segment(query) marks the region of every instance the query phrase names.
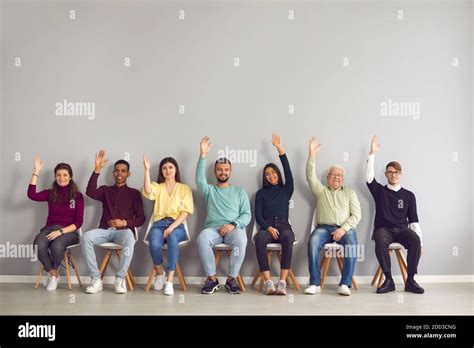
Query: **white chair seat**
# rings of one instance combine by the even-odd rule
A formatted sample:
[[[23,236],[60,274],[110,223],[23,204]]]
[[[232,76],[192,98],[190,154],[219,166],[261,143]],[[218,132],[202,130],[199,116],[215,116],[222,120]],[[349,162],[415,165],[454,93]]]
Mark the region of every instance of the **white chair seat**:
[[[122,245],[112,242],[106,242],[108,243],[104,243],[97,245],[100,247],[105,249],[116,250],[122,249]]]
[[[66,249],[72,249],[73,248],[82,245],[79,243],[77,244],[75,244],[67,246]]]
[[[395,243],[391,243],[388,248],[390,250],[397,250],[402,249],[404,248],[402,244],[394,242]]]
[[[178,247],[179,245],[180,247],[186,245],[191,241],[189,240],[184,240],[186,241],[182,241],[178,243]],[[162,248],[163,250],[168,249],[168,244],[166,243],[162,245]],[[148,240],[144,240],[144,243],[148,246],[149,246],[149,242]]]
[[[213,249],[217,250],[226,251],[230,251],[232,250],[232,246],[224,243],[219,243],[221,244],[217,244],[213,246]]]
[[[342,245],[335,242],[331,243],[327,243],[324,245],[324,249],[327,250],[335,250],[342,249],[343,247]]]
[[[281,251],[282,249],[281,244],[279,243],[271,243],[267,244],[267,250],[276,251]],[[300,242],[296,240],[295,240],[293,244],[294,245],[298,244]]]

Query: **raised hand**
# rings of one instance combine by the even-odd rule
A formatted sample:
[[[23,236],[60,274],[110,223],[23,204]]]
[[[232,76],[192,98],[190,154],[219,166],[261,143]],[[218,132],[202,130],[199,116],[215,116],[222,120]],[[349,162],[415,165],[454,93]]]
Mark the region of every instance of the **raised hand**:
[[[379,145],[377,137],[375,134],[374,136],[371,143],[371,147],[370,154],[376,154],[378,151],[380,147],[380,143]]]
[[[34,162],[34,174],[36,174],[38,175],[41,171],[43,167],[43,164],[41,160],[39,155],[35,155]]]
[[[105,166],[108,161],[105,156],[105,151],[101,149],[96,155],[95,160],[95,172],[99,173],[101,169]]]
[[[319,144],[316,138],[317,137],[312,137],[309,142],[309,153],[311,157],[315,157],[316,155],[319,151],[321,147],[321,144]]]
[[[143,155],[143,162],[145,171],[149,171],[150,169],[150,162],[146,155]]]
[[[279,135],[275,133],[273,133],[272,136],[272,145],[275,146],[278,151],[280,155],[284,154],[284,152],[285,152],[283,147],[281,144],[281,140]]]
[[[201,157],[206,157],[208,153],[210,150],[212,144],[209,137],[206,136],[201,140],[200,145],[200,149]]]

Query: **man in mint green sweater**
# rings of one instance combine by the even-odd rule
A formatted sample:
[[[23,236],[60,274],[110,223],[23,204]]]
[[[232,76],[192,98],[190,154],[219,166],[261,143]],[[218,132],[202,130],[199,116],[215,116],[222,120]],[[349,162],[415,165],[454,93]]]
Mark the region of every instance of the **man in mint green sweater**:
[[[217,181],[217,185],[208,184],[205,176],[206,160],[211,144],[208,137],[204,137],[200,144],[200,156],[196,171],[196,183],[199,190],[204,197],[207,207],[207,213],[204,227],[197,240],[201,261],[208,278],[202,290],[202,294],[212,294],[221,287],[216,277],[216,270],[213,246],[222,243],[228,244],[233,248],[230,257],[230,268],[225,287],[228,292],[232,294],[241,293],[236,280],[245,256],[247,237],[245,228],[251,219],[250,203],[245,190],[239,187],[233,186],[228,182],[231,172],[231,162],[225,158],[220,158],[215,162],[214,171]]]

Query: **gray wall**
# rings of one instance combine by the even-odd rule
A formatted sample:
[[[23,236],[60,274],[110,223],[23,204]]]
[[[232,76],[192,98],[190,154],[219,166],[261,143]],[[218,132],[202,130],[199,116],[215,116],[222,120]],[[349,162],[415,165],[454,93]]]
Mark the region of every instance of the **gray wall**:
[[[189,220],[193,243],[182,251],[180,262],[186,276],[203,275],[195,242],[205,217],[205,206],[193,180],[201,136],[211,136],[214,146],[210,156],[214,160],[219,149],[256,150],[257,164],[235,163],[231,183],[244,187],[253,201],[265,162],[279,160],[269,141],[272,131],[281,133],[295,177],[294,207],[290,212],[296,235],[302,243],[295,249],[293,268],[297,276],[308,276],[306,246],[314,203],[304,177],[308,138],[315,134],[323,145],[317,163],[317,172],[322,178],[328,166],[337,162],[347,169],[346,184],[358,190],[364,216],[357,229],[359,241],[365,248],[365,261],[357,265],[356,275],[372,275],[377,265],[370,236],[374,205],[364,182],[364,167],[372,133],[378,134],[382,147],[376,163],[376,177],[383,181],[383,165],[390,160],[399,160],[404,168],[403,186],[416,192],[425,247],[418,272],[425,275],[452,275],[473,274],[472,250],[473,214],[472,164],[473,66],[472,1],[257,1],[195,1],[175,2],[93,1],[2,1],[1,193],[1,243],[29,244],[46,219],[47,205],[27,200],[26,193],[36,152],[42,156],[46,167],[37,184],[42,189],[53,183],[52,167],[61,160],[71,164],[83,193],[93,166],[95,151],[105,147],[111,162],[129,154],[132,173],[129,185],[140,189],[143,175],[142,153],[150,155],[154,177],[161,157],[172,155],[180,162],[184,179],[193,189],[196,212]],[[72,102],[95,102],[95,118],[55,115],[55,104],[66,99]],[[0,262],[1,275],[33,275],[39,267],[27,259],[6,258]],[[412,102],[420,106],[420,115],[381,115],[381,102]],[[135,275],[147,275],[152,263],[145,245],[138,242],[132,265]],[[100,215],[99,203],[86,197],[84,231],[95,226]],[[257,267],[253,243],[249,243],[242,273],[250,277]],[[110,165],[100,177],[100,184],[113,184]],[[80,273],[86,272],[78,249]],[[131,57],[131,66],[124,67],[124,57]],[[147,218],[153,205],[146,201]],[[185,19],[179,20],[179,10],[185,10]],[[15,57],[21,57],[21,67],[15,66]],[[234,58],[239,57],[240,66],[234,67]],[[75,10],[76,19],[70,19],[70,10]],[[459,66],[453,66],[453,57],[458,58]],[[179,105],[184,105],[185,113],[179,113]],[[294,105],[294,114],[289,113],[289,105]],[[294,20],[287,18],[293,9]]]

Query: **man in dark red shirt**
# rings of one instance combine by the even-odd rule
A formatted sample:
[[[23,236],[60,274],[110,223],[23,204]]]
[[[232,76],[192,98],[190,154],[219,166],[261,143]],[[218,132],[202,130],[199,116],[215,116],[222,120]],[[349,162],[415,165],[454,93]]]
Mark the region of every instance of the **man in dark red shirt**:
[[[103,290],[101,276],[97,265],[94,245],[112,242],[122,245],[122,250],[119,268],[116,274],[115,287],[115,293],[127,293],[125,278],[133,256],[135,240],[134,230],[145,223],[145,218],[142,199],[139,191],[126,185],[126,181],[130,174],[130,164],[124,160],[120,160],[115,163],[113,174],[116,183],[112,186],[103,186],[97,187],[97,181],[101,170],[107,163],[104,150],[100,150],[95,159],[95,169],[89,180],[86,192],[87,196],[102,202],[103,213],[98,228],[84,233],[81,243],[88,270],[91,277],[91,283],[86,289],[86,293],[96,293]]]

